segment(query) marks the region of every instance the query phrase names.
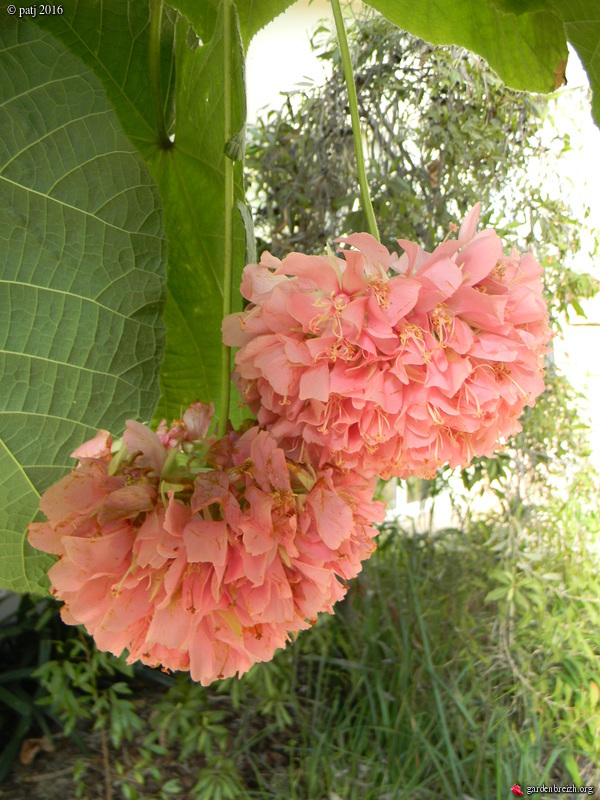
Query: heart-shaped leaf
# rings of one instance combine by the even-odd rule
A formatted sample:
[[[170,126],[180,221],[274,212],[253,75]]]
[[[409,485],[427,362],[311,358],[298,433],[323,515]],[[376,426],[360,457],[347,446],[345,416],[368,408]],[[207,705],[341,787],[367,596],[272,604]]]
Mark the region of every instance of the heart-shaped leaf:
[[[100,427],[122,428],[127,417],[150,418],[158,400],[158,371],[164,343],[164,326],[160,318],[165,296],[165,245],[158,192],[146,165],[123,133],[98,79],[56,39],[28,21],[11,19],[0,30],[0,171],[0,308],[0,375],[0,584],[16,591],[43,591],[50,558],[34,551],[25,540],[26,526],[36,516],[40,494],[74,464],[68,455]]]

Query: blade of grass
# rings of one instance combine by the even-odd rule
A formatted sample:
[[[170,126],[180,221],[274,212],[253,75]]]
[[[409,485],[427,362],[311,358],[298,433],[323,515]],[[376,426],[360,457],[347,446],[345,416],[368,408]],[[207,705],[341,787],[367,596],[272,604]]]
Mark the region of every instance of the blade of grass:
[[[2,784],[20,750],[21,745],[31,725],[31,715],[23,715],[20,718],[16,728],[10,740],[0,755],[0,785]]]
[[[462,787],[460,773],[462,772],[460,764],[456,758],[450,737],[443,705],[437,684],[433,682],[432,686],[436,705],[447,751],[449,764],[456,790],[460,795]],[[431,673],[435,672],[426,630],[421,610],[417,592],[416,592],[412,570],[408,570],[408,576],[409,584],[417,618],[428,669]]]

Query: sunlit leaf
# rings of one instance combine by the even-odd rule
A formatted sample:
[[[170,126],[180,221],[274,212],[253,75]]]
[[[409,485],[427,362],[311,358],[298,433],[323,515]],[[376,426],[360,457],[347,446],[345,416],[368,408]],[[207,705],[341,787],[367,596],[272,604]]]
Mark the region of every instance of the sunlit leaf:
[[[220,19],[210,41],[194,49],[187,44],[188,24],[184,18],[177,23],[176,39],[175,142],[172,148],[156,152],[149,160],[150,167],[157,180],[165,208],[165,219],[170,248],[169,265],[169,295],[165,315],[167,327],[167,349],[161,377],[163,394],[159,409],[166,417],[179,416],[180,408],[197,399],[219,403],[220,391],[221,326],[223,291],[225,188],[225,158],[223,64],[225,55]],[[241,130],[245,114],[241,44],[233,45],[234,98],[233,131]],[[234,209],[234,284],[238,307],[241,301],[237,289],[245,259],[245,231],[240,214]],[[234,165],[234,189],[236,200],[243,200],[241,162]]]
[[[256,33],[297,1],[295,0],[234,0],[237,11],[244,48],[246,48]],[[220,4],[219,0],[176,0],[172,0],[171,5],[181,11],[194,26],[200,36],[210,38],[214,30]]]
[[[566,38],[576,50],[586,70],[593,92],[593,114],[597,125],[600,126],[600,14],[597,0],[491,0],[499,8],[517,15],[531,10],[550,9],[563,21]]]
[[[396,25],[434,44],[454,44],[465,47],[484,57],[505,83],[514,88],[536,92],[551,92],[554,88],[556,66],[567,56],[564,28],[557,16],[549,10],[535,10],[518,16],[505,13],[498,9],[491,0],[454,0],[450,3],[440,0],[367,0],[368,4],[375,8]]]

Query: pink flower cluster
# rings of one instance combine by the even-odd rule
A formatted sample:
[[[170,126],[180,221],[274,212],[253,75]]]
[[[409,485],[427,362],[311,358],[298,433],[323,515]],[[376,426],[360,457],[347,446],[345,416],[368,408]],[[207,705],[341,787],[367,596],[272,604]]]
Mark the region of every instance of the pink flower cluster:
[[[139,660],[150,665],[190,671],[193,679],[207,684],[216,679],[246,672],[254,662],[267,660],[297,632],[310,626],[320,611],[332,612],[333,604],[345,595],[347,580],[355,576],[375,548],[373,523],[383,518],[384,504],[371,502],[375,481],[328,466],[316,469],[290,462],[271,434],[254,426],[219,439],[206,437],[213,409],[198,402],[169,428],[163,422],[156,433],[138,422],[129,421],[121,442],[114,442],[105,430],[72,454],[81,460],[76,468],[42,495],[40,506],[48,521],[29,525],[29,541],[39,549],[59,556],[49,573],[53,594],[64,602],[62,617],[69,624],[84,624],[100,648],[118,655],[126,648],[129,662]]]
[[[413,243],[400,240],[405,253],[398,258],[366,233],[343,238],[342,258],[290,254],[282,262],[265,253],[260,263],[245,267],[241,293],[251,302],[245,311],[223,320],[224,343],[238,347],[235,375],[240,393],[259,420],[220,439],[208,434],[214,408],[196,402],[169,427],[164,420],[155,431],[130,420],[122,439],[114,442],[106,430],[74,451],[79,466],[42,496],[40,506],[48,521],[29,525],[29,541],[39,549],[59,556],[49,573],[53,594],[64,601],[63,619],[70,624],[84,624],[100,648],[154,666],[190,671],[193,679],[204,683],[247,671],[253,663],[265,660],[344,596],[349,581],[374,550],[375,522],[383,520],[384,504],[372,502],[376,475],[432,477],[441,465],[467,465],[475,455],[489,455],[520,427],[518,417],[543,389],[543,358],[551,335],[540,280],[541,268],[531,255],[505,254],[494,230],[476,231],[479,206],[466,217],[457,240],[446,241],[429,254]]]
[[[223,325],[224,343],[237,347],[235,380],[245,402],[291,459],[322,465],[330,463],[368,475],[432,477],[441,465],[465,466],[476,456],[489,455],[509,436],[521,430],[518,418],[543,390],[543,358],[551,336],[540,277],[542,269],[532,255],[504,254],[501,241],[493,229],[476,234],[479,204],[467,215],[456,240],[447,240],[429,254],[412,242],[398,240],[405,252],[400,258],[367,234],[355,234],[339,241],[354,248],[341,250],[343,258],[308,256],[292,252],[281,261],[264,252],[260,263],[245,267],[241,291],[250,304],[243,312],[226,317]]]

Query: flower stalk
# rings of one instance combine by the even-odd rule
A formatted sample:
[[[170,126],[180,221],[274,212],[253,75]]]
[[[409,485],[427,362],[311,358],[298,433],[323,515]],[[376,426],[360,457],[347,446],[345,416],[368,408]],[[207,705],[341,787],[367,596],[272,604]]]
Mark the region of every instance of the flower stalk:
[[[160,75],[160,47],[161,27],[163,0],[150,0],[150,28],[149,57],[150,79],[152,99],[158,134],[158,144],[163,149],[167,149],[173,146],[166,129]]]
[[[224,161],[224,270],[223,293],[223,319],[231,313],[232,299],[233,250],[233,210],[234,190],[233,161],[226,153]],[[224,145],[226,146],[232,136],[232,11],[231,0],[224,0],[223,5],[224,85]],[[218,421],[218,436],[222,437],[226,434],[229,415],[230,397],[231,348],[223,344],[221,358],[221,394]]]
[[[331,2],[342,61],[344,75],[347,87],[355,153],[362,207],[366,217],[369,233],[380,242],[379,233],[370,196],[366,172],[361,134],[356,90],[351,60],[345,28],[339,0],[331,0]]]

